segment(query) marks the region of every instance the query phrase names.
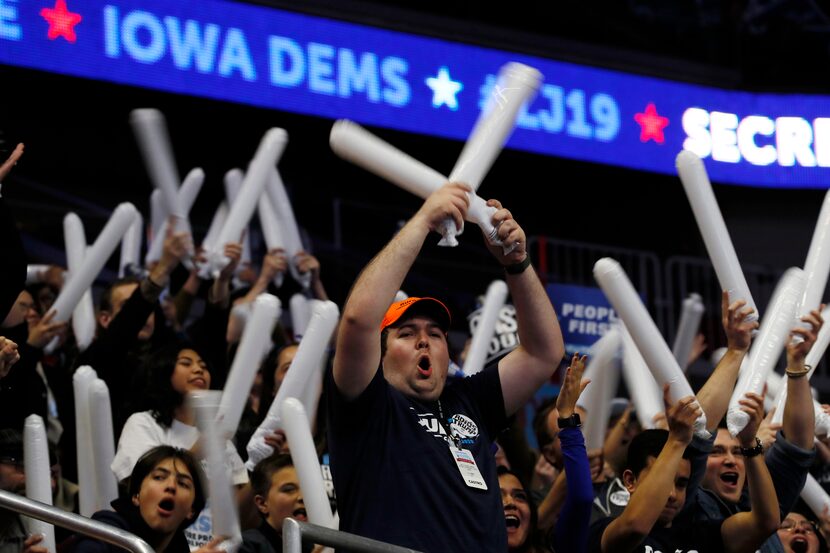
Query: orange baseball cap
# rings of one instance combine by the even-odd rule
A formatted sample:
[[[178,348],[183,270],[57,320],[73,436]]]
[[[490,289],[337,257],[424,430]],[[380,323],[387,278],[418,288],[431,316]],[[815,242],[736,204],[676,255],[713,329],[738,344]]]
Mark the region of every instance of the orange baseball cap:
[[[451,321],[451,315],[449,310],[443,302],[431,297],[410,297],[406,299],[392,304],[388,309],[384,317],[380,327],[381,331],[395,323],[405,315],[409,310],[415,306],[415,311],[419,314],[423,314],[435,320],[444,332],[448,332]]]

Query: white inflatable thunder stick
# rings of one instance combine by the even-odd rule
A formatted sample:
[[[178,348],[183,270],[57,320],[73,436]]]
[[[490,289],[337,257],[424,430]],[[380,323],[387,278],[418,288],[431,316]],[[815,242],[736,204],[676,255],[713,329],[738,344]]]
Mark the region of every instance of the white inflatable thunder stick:
[[[264,240],[268,251],[279,249],[285,250],[285,241],[282,234],[281,226],[278,221],[276,213],[271,202],[270,197],[266,194],[262,194],[259,199],[258,206],[258,216]],[[273,282],[276,287],[280,288],[284,279],[284,273],[280,270],[274,277]]]
[[[812,475],[808,473],[805,485],[801,492],[801,497],[811,510],[819,517],[824,516],[824,510],[830,506],[830,497],[823,488]]]
[[[77,463],[79,494],[79,511],[82,516],[90,517],[96,511],[97,495],[97,477],[95,470],[92,446],[92,431],[90,422],[89,403],[89,387],[98,376],[90,366],[82,366],[77,369],[73,375],[73,387],[75,406],[76,430]]]
[[[160,190],[168,214],[174,216],[176,220],[176,231],[192,233],[186,211],[178,194],[179,176],[176,165],[164,115],[157,109],[150,108],[134,109],[130,115],[130,122],[150,178],[156,188]],[[156,239],[162,233],[157,233]]]
[[[688,361],[704,310],[700,294],[692,293],[683,302],[681,315],[676,336],[673,345],[672,352],[681,368],[685,371],[687,367]]]
[[[635,413],[642,428],[647,429],[654,428],[656,415],[666,412],[661,391],[653,375],[627,329],[622,324],[620,328],[623,353],[623,377],[634,407]]]
[[[47,505],[53,505],[51,482],[51,463],[49,457],[48,444],[44,422],[40,416],[32,414],[25,418],[24,425],[24,439],[23,448],[24,468],[26,476],[26,497]],[[39,545],[45,547],[48,553],[56,553],[56,548],[54,528],[51,524],[32,518],[25,518],[27,528],[30,535],[42,535],[44,539]]]
[[[303,250],[299,229],[292,207],[280,175],[276,168],[272,167],[266,187],[267,195],[270,201],[280,227],[286,254],[288,256],[289,268],[293,278],[306,290],[311,286],[311,272],[300,273],[296,261],[296,255]]]
[[[502,280],[495,280],[488,287],[478,324],[473,333],[472,339],[463,368],[464,374],[468,376],[478,373],[483,369],[490,343],[494,336],[499,313],[508,296],[508,289],[506,283]]]
[[[83,223],[77,214],[70,212],[65,215],[63,222],[65,248],[66,252],[68,273],[70,277],[75,272],[80,271],[83,266],[87,248],[87,243]],[[72,326],[78,347],[82,352],[89,346],[94,338],[96,329],[96,321],[91,289],[87,288],[83,293],[79,301],[72,311]],[[55,337],[45,348],[47,353],[52,353],[58,344],[59,338]]]
[[[759,332],[750,350],[748,366],[742,371],[732,395],[727,413],[727,428],[734,437],[745,427],[749,420],[749,415],[742,411],[738,402],[749,392],[762,395],[764,385],[783,351],[790,332],[795,324],[795,314],[804,289],[804,275],[801,269],[793,267],[788,270],[781,279],[759,328]]]
[[[310,523],[336,530],[335,523],[327,493],[326,493],[321,469],[313,439],[308,423],[308,416],[301,402],[295,398],[289,397],[282,403],[281,412],[287,440],[291,447],[291,455],[298,477]]]
[[[183,182],[181,187],[177,192],[177,196],[185,217],[189,217],[190,212],[201,189],[205,179],[205,172],[200,168],[194,168],[188,173]],[[148,265],[160,259],[163,249],[164,241],[168,231],[168,220],[164,220],[149,246],[148,251],[145,257],[145,261]],[[184,232],[181,226],[177,223],[175,231],[179,232]],[[192,267],[189,258],[185,266]]]
[[[150,195],[150,226],[146,242],[149,246],[158,234],[162,225],[169,216],[161,191],[157,188],[154,188]]]
[[[830,270],[830,190],[825,196],[804,265],[805,287],[801,300],[797,316],[799,320],[797,324],[805,328],[809,325],[800,321],[801,317],[808,315],[812,310],[820,309]],[[794,338],[800,341],[800,336]]]
[[[66,281],[52,308],[56,312],[53,322],[64,322],[68,320],[83,295],[90,287],[132,223],[136,213],[135,207],[129,203],[123,203],[118,206],[93,244],[87,250],[82,264],[79,270],[72,273]]]
[[[305,333],[306,329],[311,318],[311,305],[308,299],[302,293],[294,293],[289,301],[290,314],[293,333],[295,340],[300,340]]]
[[[767,381],[767,393],[772,395],[775,399],[776,410],[773,416],[772,423],[779,424],[783,422],[783,416],[787,395],[787,376],[782,377],[771,371]],[[824,324],[819,332],[816,341],[811,348],[805,360],[805,364],[813,367],[807,375],[808,380],[815,372],[815,368],[822,359],[830,341],[830,325]],[[814,400],[815,423],[816,435],[825,435],[830,433],[830,416],[825,413],[818,401]],[[830,320],[830,307],[826,307],[822,312],[822,316],[825,321]],[[772,379],[781,380],[776,387],[770,384]]]
[[[265,443],[264,437],[277,430],[284,429],[281,413],[281,404],[289,397],[301,397],[308,384],[308,380],[312,378],[326,356],[328,345],[339,318],[339,309],[331,300],[316,304],[311,320],[290,366],[265,418],[248,443],[247,450],[249,457],[246,466],[251,470],[260,461],[273,453],[273,448]],[[312,418],[314,414],[307,411]]]
[[[28,264],[27,267],[26,283],[27,285],[41,282],[45,279],[47,271],[50,269],[51,265],[41,264]]]
[[[721,212],[718,205],[702,160],[692,152],[683,149],[676,158],[676,167],[696,220],[721,287],[729,293],[730,301],[742,299],[755,311],[745,320],[750,321],[758,320],[758,310],[749,290]]]
[[[123,238],[121,244],[119,270],[119,278],[126,276],[130,271],[134,271],[141,268],[141,259],[140,255],[143,238],[144,221],[142,215],[136,211],[136,216],[133,222],[128,229]]]
[[[287,143],[287,133],[281,128],[271,128],[264,135],[261,140],[245,175],[240,193],[230,210],[213,251],[208,253],[208,257],[214,277],[228,264],[229,260],[224,256],[223,249],[225,244],[239,241],[242,237],[242,233],[247,227],[268,179],[270,172],[281,156]]]
[[[256,375],[264,357],[270,349],[272,332],[280,315],[280,300],[271,294],[260,294],[254,302],[251,320],[247,321],[222,394],[218,418],[222,423],[225,432],[229,435],[235,434]]]
[[[93,460],[93,464],[97,480],[96,506],[97,510],[103,510],[110,509],[111,502],[118,498],[118,489],[116,476],[111,469],[115,453],[114,437],[110,396],[106,383],[101,378],[97,378],[89,384],[89,410]]]
[[[485,176],[498,156],[515,126],[517,117],[521,108],[535,97],[542,80],[542,74],[533,67],[510,61],[501,68],[487,104],[481,113],[449,177],[450,182],[461,182],[470,185],[473,191],[477,190]],[[445,239],[438,243],[447,246],[457,246],[455,235],[459,233],[456,229],[454,221],[446,219],[442,233]]]
[[[210,506],[212,517],[213,535],[227,538],[220,548],[231,550],[241,542],[241,532],[235,496],[229,472],[226,467],[225,443],[222,437],[223,426],[217,423],[217,413],[222,392],[206,390],[188,393],[188,400],[195,416],[203,448]]]
[[[330,144],[332,149],[338,156],[383,178],[420,198],[425,199],[448,181],[447,177],[418,161],[349,120],[339,120],[333,125],[330,136]],[[491,220],[496,208],[487,206],[485,200],[473,193],[467,214],[467,220],[478,225],[493,244],[501,245],[496,236],[497,231]]]
[[[670,396],[673,403],[684,397],[694,395],[686,378],[626,274],[618,262],[610,258],[601,258],[594,266],[594,276],[605,294],[622,320],[653,375],[661,390],[666,383],[670,384]],[[703,412],[695,423],[695,433],[703,437],[709,436],[706,427],[706,416]]]
[[[237,167],[226,172],[224,178],[224,184],[226,197],[228,205],[232,206],[239,194],[244,180],[244,172]],[[239,266],[236,270],[240,270],[245,265],[250,265],[251,257],[250,232],[246,229],[242,237],[242,253]]]
[[[620,372],[617,358],[622,344],[620,332],[616,327],[612,327],[594,343],[589,352],[584,378],[590,379],[591,383],[580,396],[576,404],[586,410],[587,414],[583,427],[587,450],[603,448],[611,406],[611,402],[615,395],[618,385]]]
[[[227,202],[222,201],[217,208],[202,242],[202,249],[206,251],[214,249],[216,245],[216,241],[218,237],[219,233],[227,218],[229,211]]]

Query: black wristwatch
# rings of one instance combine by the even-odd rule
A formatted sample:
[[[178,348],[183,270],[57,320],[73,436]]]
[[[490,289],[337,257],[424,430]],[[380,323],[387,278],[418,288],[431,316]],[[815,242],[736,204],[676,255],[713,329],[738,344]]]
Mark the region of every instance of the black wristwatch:
[[[557,423],[560,429],[567,428],[577,428],[581,427],[581,419],[578,413],[574,412],[570,417],[564,418],[558,418]]]
[[[740,449],[742,454],[744,458],[750,458],[754,457],[763,453],[763,445],[760,439],[756,436],[756,446],[747,448],[741,447]]]

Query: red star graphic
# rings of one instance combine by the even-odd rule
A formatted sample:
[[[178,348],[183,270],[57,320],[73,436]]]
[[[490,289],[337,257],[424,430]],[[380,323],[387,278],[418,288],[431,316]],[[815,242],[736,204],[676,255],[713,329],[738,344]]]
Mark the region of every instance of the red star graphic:
[[[73,27],[82,20],[82,16],[78,13],[69,12],[67,8],[66,0],[56,0],[55,8],[41,8],[40,15],[49,23],[48,38],[53,41],[60,36],[64,37],[68,42],[73,43],[76,41],[76,35]]]
[[[649,103],[646,107],[643,113],[639,113],[635,114],[634,119],[641,127],[640,141],[644,143],[651,139],[660,144],[663,144],[665,140],[663,131],[665,127],[669,125],[669,119],[658,114],[654,103]]]

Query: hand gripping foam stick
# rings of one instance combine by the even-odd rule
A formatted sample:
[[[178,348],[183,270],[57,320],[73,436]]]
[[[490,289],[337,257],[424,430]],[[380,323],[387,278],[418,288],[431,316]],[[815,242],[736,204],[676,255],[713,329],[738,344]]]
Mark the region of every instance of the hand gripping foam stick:
[[[269,198],[278,223],[280,227],[291,274],[295,281],[299,283],[304,289],[309,289],[311,282],[311,273],[300,273],[296,263],[296,255],[303,250],[299,230],[293,210],[280,175],[276,168],[272,168],[269,179],[266,185],[267,197]]]
[[[227,172],[224,177],[224,184],[227,202],[229,206],[232,206],[238,196],[243,184],[244,177],[244,173],[241,169],[235,168]],[[241,239],[242,247],[242,253],[239,266],[237,270],[241,269],[243,265],[250,265],[251,256],[250,233],[247,226]],[[260,201],[263,195],[264,194],[260,194]]]
[[[182,183],[181,188],[177,191],[177,196],[185,217],[189,217],[190,212],[201,189],[205,179],[205,172],[200,168],[194,168],[187,175]],[[159,260],[163,251],[164,241],[168,231],[168,221],[164,220],[149,246],[148,251],[145,257],[145,262],[148,264]],[[185,230],[177,222],[176,231],[181,232]],[[184,266],[191,268],[192,266],[191,261],[188,259]]]
[[[322,472],[308,421],[307,413],[301,402],[293,397],[287,397],[282,404],[281,412],[285,427],[286,438],[291,448],[291,454],[298,477],[310,523],[336,530],[336,526],[322,476]]]
[[[271,334],[280,314],[280,300],[271,294],[260,294],[254,302],[251,320],[247,322],[229,373],[222,395],[218,418],[222,423],[223,428],[228,435],[235,434],[256,375],[264,357],[270,349],[271,341]]]
[[[25,418],[24,425],[24,463],[26,478],[26,498],[51,506],[53,502],[52,497],[50,463],[46,432],[44,423],[41,417],[33,414]],[[56,553],[54,528],[51,524],[32,518],[26,518],[26,525],[30,535],[42,535],[44,539],[40,545],[46,548],[48,553]]]
[[[339,308],[330,300],[316,305],[310,323],[291,364],[265,418],[248,443],[247,448],[249,458],[246,464],[250,471],[261,460],[273,453],[273,449],[263,441],[265,436],[284,427],[281,417],[281,405],[287,397],[303,398],[303,391],[326,355],[329,343],[339,317]],[[307,413],[313,417],[315,413]]]
[[[63,222],[65,247],[70,278],[73,273],[81,270],[84,265],[84,260],[87,249],[87,243],[84,228],[80,218],[77,214],[71,212],[64,216]],[[79,301],[72,311],[72,325],[77,344],[80,350],[84,351],[91,343],[94,338],[96,327],[96,323],[91,288],[88,287],[83,293]],[[56,337],[46,347],[47,354],[53,352],[60,339]]]
[[[111,502],[118,498],[118,489],[116,477],[110,468],[114,458],[115,450],[111,403],[108,387],[103,380],[97,378],[89,384],[89,410],[93,460],[93,464],[97,479],[96,510],[109,509]]]
[[[97,484],[92,447],[92,433],[89,410],[89,387],[98,376],[90,366],[82,366],[77,369],[73,375],[73,386],[75,405],[77,462],[79,493],[79,511],[82,516],[90,517],[96,510],[97,496]]]
[[[217,423],[217,413],[222,392],[206,390],[188,393],[188,400],[195,416],[201,439],[206,463],[206,473],[213,527],[213,535],[217,537],[221,536],[227,538],[220,547],[227,550],[234,550],[241,542],[241,531],[234,493],[225,454],[225,444],[222,436],[223,426]]]
[[[425,199],[448,181],[445,176],[413,158],[369,132],[359,125],[347,120],[339,120],[333,125],[330,135],[330,144],[332,149],[338,156],[383,178],[420,198]],[[502,245],[497,236],[497,229],[492,223],[492,216],[497,210],[493,207],[487,206],[485,201],[476,194],[472,194],[470,206],[467,212],[467,220],[478,225],[490,242],[496,245]],[[513,248],[505,248],[506,255]]]
[[[623,377],[634,407],[635,413],[642,428],[647,429],[654,428],[656,416],[665,411],[661,391],[654,377],[629,333],[625,327],[621,325],[620,329],[623,352]]]
[[[742,299],[747,302],[747,306],[756,311],[745,320],[753,321],[758,319],[758,311],[751,295],[726,226],[716,200],[702,160],[692,152],[684,150],[677,155],[676,164],[679,175],[722,289],[727,290],[731,301]]]
[[[130,115],[130,122],[132,127],[148,173],[155,187],[159,189],[169,214],[176,218],[176,231],[191,233],[191,229],[185,208],[178,195],[179,178],[164,115],[157,109],[150,108],[134,109]]]
[[[121,244],[119,270],[119,278],[132,274],[140,274],[141,265],[140,256],[142,243],[144,223],[142,215],[137,211],[135,219],[128,229],[123,238]]]
[[[804,289],[804,275],[802,269],[790,268],[781,279],[774,294],[772,300],[759,328],[759,332],[749,353],[749,363],[746,369],[742,371],[732,395],[727,413],[727,428],[734,437],[745,427],[749,419],[749,415],[742,411],[738,403],[749,391],[761,395],[768,375],[774,368],[784,348],[790,332],[795,323],[795,314]]]
[[[271,128],[265,134],[261,140],[244,178],[242,188],[236,200],[230,208],[227,219],[220,233],[213,251],[208,254],[214,276],[218,275],[219,271],[227,265],[229,261],[224,255],[223,250],[225,244],[239,241],[255,210],[260,196],[268,181],[270,172],[281,156],[287,143],[287,133],[281,128]]]
[[[781,377],[775,372],[771,372],[767,382],[767,392],[775,398],[776,409],[772,422],[778,424],[783,422],[783,413],[787,395],[787,376]],[[816,341],[811,348],[806,357],[805,364],[813,367],[807,375],[808,380],[815,372],[815,368],[821,360],[830,342],[830,325],[823,325],[818,334]],[[823,410],[818,402],[814,400],[816,435],[822,435],[830,433],[830,417]],[[826,307],[822,312],[823,320],[830,320],[830,307]],[[784,382],[776,387],[771,386],[769,380],[772,378],[777,378]]]
[[[809,314],[811,310],[819,309],[821,304],[830,271],[830,190],[825,195],[804,266],[805,286],[797,316],[798,319]],[[805,328],[809,326],[799,320],[797,324]],[[797,336],[793,338],[801,342],[801,337]]]
[[[587,450],[602,448],[604,444],[612,400],[616,392],[620,375],[618,357],[621,345],[621,337],[620,332],[616,327],[612,327],[600,338],[592,346],[589,353],[584,378],[591,379],[591,385],[581,394],[577,404],[588,412],[583,428]]]
[[[476,327],[473,333],[472,339],[463,368],[464,374],[469,376],[480,372],[484,367],[485,360],[492,340],[494,336],[499,313],[508,296],[508,289],[506,283],[501,280],[495,280],[488,287],[481,313]]]
[[[679,323],[672,350],[672,352],[681,368],[685,371],[687,366],[690,353],[699,328],[701,319],[704,311],[704,307],[699,294],[693,293],[683,301],[681,317]]]
[[[693,395],[690,385],[630,281],[619,263],[610,258],[604,258],[597,261],[593,270],[595,278],[626,326],[661,390],[666,383],[670,383],[670,397],[674,403],[684,397]],[[702,437],[707,437],[705,412],[695,422],[695,433]]]
[[[277,216],[270,199],[266,193],[260,196],[258,204],[258,215],[266,247],[269,252],[276,249],[285,250],[285,241],[283,237],[281,226],[277,220]],[[273,282],[276,287],[280,288],[284,279],[284,273],[281,271],[274,276]]]
[[[515,62],[505,64],[500,70],[497,81],[492,90],[490,99],[478,119],[449,177],[450,182],[460,182],[468,184],[475,193],[515,127],[519,110],[536,95],[542,79],[541,73],[534,68]],[[439,244],[447,246],[458,245],[455,236],[458,232],[452,220],[446,220],[442,234],[446,237]]]

